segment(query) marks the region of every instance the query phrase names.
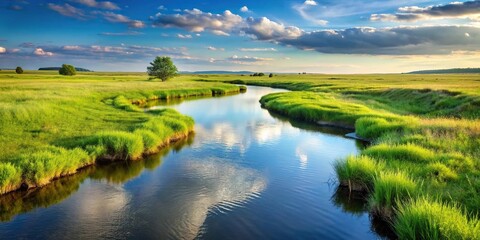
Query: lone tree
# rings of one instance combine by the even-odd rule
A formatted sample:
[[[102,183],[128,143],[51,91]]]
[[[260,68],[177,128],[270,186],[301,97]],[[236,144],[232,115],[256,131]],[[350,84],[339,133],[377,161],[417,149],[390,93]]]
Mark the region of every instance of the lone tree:
[[[147,71],[148,75],[157,78],[162,79],[160,80],[165,81],[177,75],[178,71],[176,66],[173,63],[170,57],[162,56],[164,57],[158,56],[154,59],[155,60],[149,64],[152,65],[147,67]]]
[[[59,74],[67,76],[71,76],[76,75],[76,70],[74,66],[66,64],[63,64],[61,68],[59,70]]]
[[[15,70],[16,73],[18,74],[22,74],[23,73],[23,69],[21,67],[17,66]]]
[[[273,74],[271,72],[269,75],[269,78],[272,78],[273,76]]]

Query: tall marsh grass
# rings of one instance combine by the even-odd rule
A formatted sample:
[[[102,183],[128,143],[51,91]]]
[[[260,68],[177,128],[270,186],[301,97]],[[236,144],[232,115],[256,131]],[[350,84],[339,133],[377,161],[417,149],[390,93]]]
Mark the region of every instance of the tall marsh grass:
[[[430,150],[413,144],[395,145],[379,144],[366,149],[361,153],[373,158],[385,160],[398,160],[416,162],[429,162],[435,159],[435,153]]]
[[[365,156],[350,156],[345,159],[337,160],[334,164],[334,168],[341,185],[347,187],[351,190],[358,191],[371,191],[373,186],[374,178],[378,171],[380,171],[383,167],[383,165],[378,163],[370,158]]]
[[[371,198],[371,202],[374,207],[387,208],[392,208],[404,200],[414,196],[417,188],[417,184],[408,176],[402,172],[397,172],[393,173],[389,172],[382,172],[376,176],[373,183],[374,189]]]
[[[398,212],[397,217],[394,223],[394,227],[399,239],[430,239],[434,240],[441,239],[479,239],[480,235],[480,222],[476,217],[469,218],[464,214],[460,205],[456,204],[450,204],[436,201],[432,201],[425,198],[421,198],[401,204],[398,208]]]

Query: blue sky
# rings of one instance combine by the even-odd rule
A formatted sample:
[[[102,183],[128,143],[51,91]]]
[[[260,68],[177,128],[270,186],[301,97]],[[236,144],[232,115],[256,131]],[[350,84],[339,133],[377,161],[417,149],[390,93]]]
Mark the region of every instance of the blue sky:
[[[201,1],[197,0],[185,1],[124,0],[116,1],[86,0],[3,0],[0,4],[0,68],[12,68],[18,65],[30,69],[60,65],[66,63],[99,71],[145,71],[147,65],[157,55],[171,56],[181,71],[212,70],[239,70],[289,72],[349,73],[403,72],[412,70],[460,67],[480,67],[480,1],[463,1],[459,2],[415,0],[396,1],[390,0],[371,1],[357,0],[336,1],[326,0]]]

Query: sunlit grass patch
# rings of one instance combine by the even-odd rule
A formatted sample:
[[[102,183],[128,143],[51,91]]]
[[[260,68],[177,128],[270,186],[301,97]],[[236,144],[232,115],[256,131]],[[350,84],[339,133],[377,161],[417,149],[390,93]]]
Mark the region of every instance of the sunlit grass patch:
[[[4,193],[5,192],[11,191],[17,189],[21,183],[21,176],[22,174],[20,169],[16,166],[10,163],[0,163],[0,192]]]
[[[430,200],[423,198],[400,204],[394,226],[396,233],[400,239],[477,239],[480,235],[480,221],[473,217],[470,219],[464,214],[461,208],[458,204],[448,204]]]
[[[103,158],[112,159],[136,159],[140,158],[143,152],[144,148],[143,144],[143,140],[141,136],[132,133],[121,131],[104,131],[94,135],[86,140],[86,145],[94,145],[99,147],[105,150],[104,155],[99,157]]]
[[[334,167],[341,186],[347,187],[351,190],[356,191],[371,191],[372,189],[374,178],[378,171],[382,170],[383,166],[375,161],[365,156],[356,157],[354,156],[350,156],[345,159],[338,160],[334,163]]]
[[[424,171],[425,171],[425,175],[440,182],[442,182],[456,180],[458,177],[457,173],[444,164],[437,162],[436,163],[432,163],[427,165]]]
[[[360,136],[370,139],[376,139],[387,133],[392,132],[404,132],[416,128],[418,124],[418,119],[411,117],[386,117],[388,118],[380,117],[363,117],[356,120],[355,125],[356,133]]]
[[[405,173],[401,172],[397,172],[393,173],[389,172],[382,172],[376,176],[373,183],[374,187],[372,195],[370,200],[372,207],[373,212],[385,218],[391,218],[393,213],[393,208],[404,200],[413,196],[416,194],[417,184],[409,177]]]
[[[13,161],[14,164],[19,166],[22,171],[24,180],[31,186],[42,186],[48,183],[53,179],[58,177],[75,173],[77,169],[92,163],[93,159],[83,150],[79,148],[71,149],[66,149],[52,146],[48,146],[41,150],[26,154],[23,154]]]
[[[368,148],[362,152],[362,154],[378,159],[387,160],[400,160],[418,162],[429,162],[435,159],[436,154],[432,151],[422,147],[413,144],[395,145],[380,144]]]

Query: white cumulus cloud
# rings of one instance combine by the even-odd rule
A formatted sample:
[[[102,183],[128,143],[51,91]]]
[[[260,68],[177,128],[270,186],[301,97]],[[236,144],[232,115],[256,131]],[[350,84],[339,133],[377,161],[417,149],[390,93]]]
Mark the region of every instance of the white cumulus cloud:
[[[41,56],[53,56],[53,53],[51,52],[45,51],[41,48],[36,48],[33,53],[34,55]]]
[[[200,32],[209,31],[217,35],[223,35],[228,36],[231,31],[243,23],[243,18],[235,14],[228,10],[225,11],[221,14],[215,14],[204,12],[198,9],[193,9],[191,10],[185,10],[181,13],[175,14],[163,14],[159,13],[152,17],[153,25],[157,27],[173,27],[185,29],[192,32]]]

